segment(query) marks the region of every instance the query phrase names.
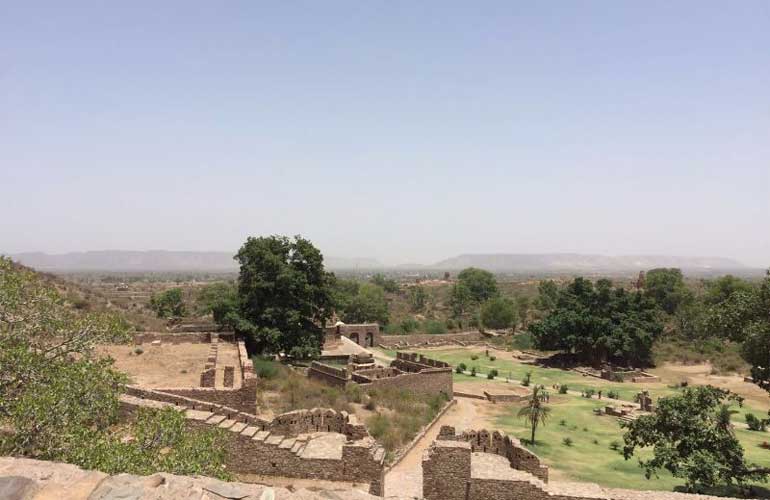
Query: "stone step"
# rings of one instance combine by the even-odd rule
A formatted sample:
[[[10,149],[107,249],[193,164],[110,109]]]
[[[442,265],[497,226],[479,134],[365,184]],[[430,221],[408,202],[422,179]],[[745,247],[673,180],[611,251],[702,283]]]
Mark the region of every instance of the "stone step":
[[[226,419],[220,423],[219,426],[220,428],[227,429],[231,428],[236,422],[235,420],[230,419]]]
[[[302,441],[296,440],[295,441],[291,449],[291,452],[295,454],[301,453],[301,450],[304,449],[306,443]]]
[[[225,420],[226,420],[226,417],[222,415],[213,415],[207,420],[206,421],[207,424],[216,425],[218,425]]]
[[[209,411],[187,409],[185,412],[185,416],[189,419],[199,421],[206,421],[215,414]]]
[[[258,441],[263,442],[272,434],[268,431],[259,431],[254,435],[252,439]]]
[[[258,431],[259,433],[259,429],[258,427],[250,426],[246,426],[241,432],[242,435],[246,437],[252,438]]]
[[[272,434],[264,440],[265,444],[272,445],[279,445],[285,438],[284,436],[280,435],[272,435]]]
[[[296,443],[296,439],[294,438],[286,438],[279,444],[279,448],[282,449],[289,449],[293,448],[294,444]]]
[[[232,432],[239,433],[241,433],[247,426],[247,424],[242,422],[236,422],[236,423],[228,429]]]
[[[379,463],[380,462],[384,459],[386,451],[383,447],[378,447],[375,452],[374,455],[374,460]]]

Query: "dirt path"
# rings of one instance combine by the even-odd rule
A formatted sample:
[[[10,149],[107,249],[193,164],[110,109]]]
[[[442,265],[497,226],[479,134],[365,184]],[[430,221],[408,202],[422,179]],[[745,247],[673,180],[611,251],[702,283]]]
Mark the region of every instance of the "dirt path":
[[[433,442],[436,438],[442,425],[452,425],[459,429],[481,428],[488,427],[485,416],[490,412],[485,406],[491,406],[488,402],[463,398],[456,398],[457,403],[445,413],[406,456],[392,469],[385,476],[385,497],[416,498],[422,497],[422,457],[424,452]]]

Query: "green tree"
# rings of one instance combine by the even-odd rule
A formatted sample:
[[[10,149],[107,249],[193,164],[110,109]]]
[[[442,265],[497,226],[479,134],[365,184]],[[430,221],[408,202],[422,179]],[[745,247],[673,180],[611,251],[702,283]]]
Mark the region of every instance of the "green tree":
[[[183,293],[181,288],[174,288],[152,295],[150,299],[150,306],[159,318],[177,318],[185,316],[186,312],[186,308],[183,298]]]
[[[517,415],[529,424],[531,432],[530,444],[535,445],[535,436],[538,425],[545,425],[551,411],[549,407],[544,403],[547,397],[543,386],[534,386],[531,397],[527,400],[527,404],[519,410]]]
[[[297,235],[292,241],[284,236],[249,237],[234,258],[241,264],[238,282],[238,311],[232,322],[237,332],[248,335],[258,351],[272,353],[282,352],[297,357],[311,357],[319,354],[323,336],[322,327],[330,317],[333,305],[331,286],[334,278],[324,270],[322,254],[311,242]]]
[[[706,281],[705,286],[706,290],[703,301],[707,304],[719,304],[730,298],[735,292],[751,292],[756,288],[747,281],[732,275],[726,275],[713,280]]]
[[[541,280],[538,285],[538,295],[535,301],[535,305],[540,311],[549,312],[555,308],[558,300],[559,292],[558,286],[556,284],[553,280]]]
[[[201,315],[213,314],[217,310],[221,310],[224,304],[230,305],[232,309],[237,309],[237,288],[236,283],[228,281],[229,282],[217,282],[205,285],[199,289],[195,300],[197,313]]]
[[[409,301],[412,311],[416,312],[420,312],[425,308],[428,296],[423,287],[418,285],[416,285],[409,288]]]
[[[640,416],[637,420],[621,424],[627,429],[624,438],[624,457],[629,460],[637,448],[648,448],[652,450],[652,458],[638,460],[647,478],[653,477],[659,469],[665,469],[675,477],[685,479],[687,488],[691,491],[705,487],[723,486],[735,483],[742,485],[749,481],[764,480],[770,469],[757,467],[746,462],[743,449],[734,434],[729,420],[730,412],[724,410],[734,398],[729,392],[709,386],[699,386],[685,389],[680,395],[660,398],[654,414]]]
[[[391,293],[398,293],[400,289],[399,284],[394,279],[388,278],[384,275],[380,273],[375,273],[372,277],[370,281],[374,284],[383,288],[386,292]]]
[[[649,271],[646,274],[645,294],[656,302],[660,308],[669,314],[675,314],[678,308],[692,300],[692,294],[685,284],[681,270],[676,268],[657,268]]]
[[[179,432],[185,418],[174,410],[141,412],[136,421],[120,426],[121,431],[114,431],[118,424],[119,396],[126,378],[112,369],[112,360],[97,358],[92,349],[97,343],[120,342],[128,339],[128,327],[120,317],[110,314],[88,314],[69,308],[51,285],[29,270],[16,266],[7,259],[0,257],[0,404],[0,454],[66,462],[111,473],[125,472],[147,474],[159,471],[182,474],[195,473],[227,477],[222,468],[224,454],[216,433]],[[151,429],[165,439],[157,446],[149,447],[143,431]]]
[[[614,288],[610,280],[599,280],[595,286],[588,280],[578,277],[566,287],[560,290],[555,308],[545,318],[529,327],[538,348],[546,350],[560,350],[573,353],[581,360],[596,364],[609,360],[624,363],[643,364],[649,362],[653,341],[663,330],[655,302],[638,292],[629,292],[621,288]]]
[[[458,281],[466,287],[472,300],[479,304],[497,295],[498,291],[497,283],[493,274],[485,270],[473,267],[469,267],[461,271],[458,275]]]
[[[518,296],[515,298],[516,310],[518,319],[521,323],[523,329],[526,329],[528,325],[528,317],[530,306],[530,299],[525,296]]]
[[[356,294],[342,311],[339,312],[343,321],[351,323],[357,323],[376,322],[384,325],[388,323],[389,319],[389,314],[388,305],[383,288],[374,284],[364,283],[359,286]]]
[[[753,317],[744,323],[741,336],[745,339],[742,346],[742,354],[745,360],[752,365],[751,372],[754,382],[770,392],[770,270],[768,270],[766,277],[755,292],[755,297],[753,301],[756,305]]]
[[[457,282],[451,287],[449,302],[454,318],[463,318],[470,312],[473,306],[473,300],[469,289],[463,282]]]
[[[517,321],[517,312],[513,302],[506,298],[500,297],[495,297],[485,302],[481,307],[480,316],[482,324],[487,328],[498,329],[504,329],[512,327]]]

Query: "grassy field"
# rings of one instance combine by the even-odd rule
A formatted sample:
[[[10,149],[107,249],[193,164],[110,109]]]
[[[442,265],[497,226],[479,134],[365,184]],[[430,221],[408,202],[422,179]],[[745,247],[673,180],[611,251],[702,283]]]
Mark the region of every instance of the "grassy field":
[[[610,446],[613,442],[622,443],[623,430],[614,417],[594,415],[593,409],[603,405],[598,401],[568,396],[553,396],[550,402],[552,412],[546,426],[539,429],[536,437],[537,445],[527,447],[540,456],[549,465],[571,480],[593,482],[610,487],[638,489],[671,490],[684,482],[662,471],[658,477],[647,481],[636,457],[626,461],[620,451],[611,450]],[[770,440],[770,434],[737,429],[736,434],[744,447],[747,459],[763,466],[770,466],[770,451],[760,448],[761,441]],[[516,416],[519,407],[511,404],[496,421],[498,428],[523,440],[529,438],[529,429],[521,419]],[[644,450],[638,456],[645,457],[649,456],[650,451]],[[572,440],[571,447],[564,444],[566,437]]]
[[[568,386],[570,390],[582,391],[587,389],[602,390],[605,395],[610,390],[617,392],[621,400],[633,401],[634,396],[644,389],[648,390],[653,398],[675,394],[676,390],[669,387],[662,383],[646,384],[624,383],[613,382],[592,377],[587,377],[572,371],[528,365],[509,359],[502,359],[498,357],[493,361],[482,353],[474,352],[467,349],[438,349],[434,350],[418,350],[417,352],[431,358],[443,361],[455,366],[461,363],[465,363],[469,370],[475,366],[477,373],[487,373],[492,369],[497,369],[500,377],[507,377],[513,381],[521,381],[527,372],[531,372],[531,383],[541,385],[549,388],[556,384]],[[472,381],[473,377],[455,376],[462,377],[462,381]],[[478,359],[472,360],[474,354]]]

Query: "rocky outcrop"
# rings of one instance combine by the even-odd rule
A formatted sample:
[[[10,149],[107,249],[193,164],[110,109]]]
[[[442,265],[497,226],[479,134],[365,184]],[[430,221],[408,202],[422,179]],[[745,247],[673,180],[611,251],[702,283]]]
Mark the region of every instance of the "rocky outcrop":
[[[331,498],[341,500],[373,500],[377,498],[362,491],[351,489],[328,489],[320,488],[291,490],[286,488],[233,482],[226,482],[210,478],[180,476],[162,473],[145,476],[123,474],[112,476],[100,472],[83,470],[73,465],[17,458],[3,457],[0,461],[0,497],[4,500],[209,500],[217,499],[250,500],[327,500]]]

